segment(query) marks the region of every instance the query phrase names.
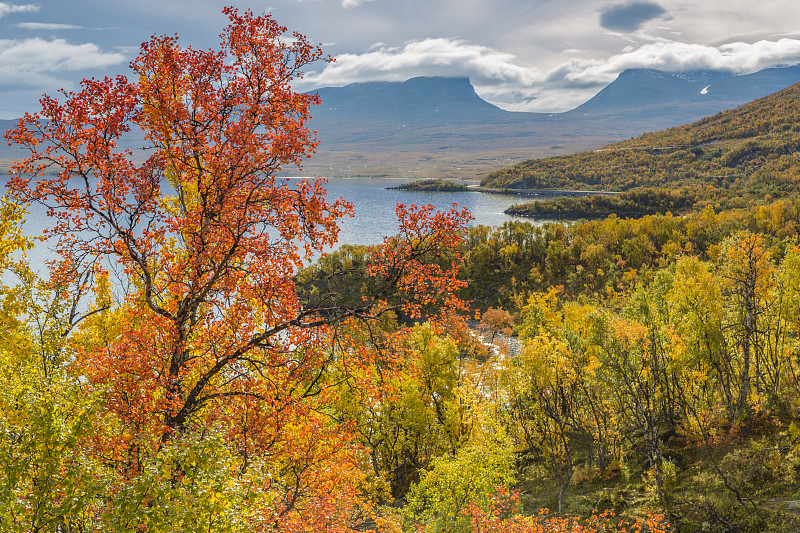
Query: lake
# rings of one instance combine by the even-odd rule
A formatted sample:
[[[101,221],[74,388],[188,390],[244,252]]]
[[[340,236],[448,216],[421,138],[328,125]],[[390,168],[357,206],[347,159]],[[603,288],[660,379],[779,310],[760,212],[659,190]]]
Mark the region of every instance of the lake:
[[[522,203],[531,199],[508,195],[489,194],[476,192],[417,192],[386,189],[411,181],[406,179],[388,179],[331,178],[327,185],[329,201],[341,197],[354,205],[354,218],[342,220],[339,242],[343,244],[376,244],[381,242],[385,236],[396,235],[398,228],[395,210],[396,203],[422,205],[431,204],[441,210],[450,210],[453,203],[469,208],[474,218],[471,225],[499,226],[508,221],[523,218],[507,215],[502,212],[511,205]]]
[[[500,226],[506,221],[525,219],[504,214],[503,210],[516,203],[522,203],[531,199],[521,197],[473,192],[417,192],[387,189],[411,181],[407,179],[341,178],[331,178],[327,185],[328,199],[332,201],[340,197],[352,203],[354,208],[354,218],[344,218],[340,224],[339,244],[378,244],[386,237],[397,233],[398,227],[395,209],[397,203],[421,205],[431,204],[441,210],[450,210],[453,203],[469,208],[474,218],[472,225]],[[51,223],[41,206],[31,205],[25,223],[25,231],[30,235],[37,235]],[[28,253],[32,265],[42,272],[44,260],[54,257],[47,243],[39,243],[36,248]],[[301,178],[287,178],[291,181]]]

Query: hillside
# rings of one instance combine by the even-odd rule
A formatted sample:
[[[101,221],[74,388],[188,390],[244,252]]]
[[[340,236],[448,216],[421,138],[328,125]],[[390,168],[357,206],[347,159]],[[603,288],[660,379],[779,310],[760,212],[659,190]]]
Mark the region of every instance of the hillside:
[[[775,94],[762,98],[736,109],[720,113],[691,124],[641,136],[628,141],[612,144],[598,150],[566,156],[527,161],[488,175],[482,182],[485,187],[520,189],[575,189],[625,191],[646,187],[681,189],[696,196],[699,204],[711,202],[741,202],[749,198],[780,197],[797,194],[800,175],[800,83]]]

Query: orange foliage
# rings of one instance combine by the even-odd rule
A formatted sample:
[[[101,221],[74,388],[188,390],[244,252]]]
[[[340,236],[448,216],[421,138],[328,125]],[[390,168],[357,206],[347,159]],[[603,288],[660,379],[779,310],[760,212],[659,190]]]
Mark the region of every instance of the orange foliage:
[[[63,101],[44,96],[41,114],[27,114],[7,136],[30,151],[30,156],[15,165],[9,187],[20,200],[44,203],[55,221],[47,232],[63,259],[52,275],[54,285],[104,270],[106,258],[121,264],[127,296],[115,312],[115,335],[100,342],[74,343],[75,361],[104,402],[106,423],[90,447],[95,456],[118,471],[118,487],[133,486],[145,460],[162,452],[185,435],[221,434],[239,460],[241,475],[260,462],[277,478],[264,477],[261,491],[274,492],[269,508],[251,510],[259,517],[257,530],[334,531],[349,529],[358,508],[358,453],[346,423],[337,423],[323,413],[333,391],[327,374],[380,363],[391,367],[391,360],[364,339],[338,330],[374,320],[389,309],[401,309],[416,318],[430,305],[461,306],[453,294],[463,284],[456,279],[460,259],[455,253],[470,217],[466,210],[437,213],[430,207],[398,206],[401,233],[374,250],[372,276],[381,279],[380,290],[354,309],[328,299],[318,307],[304,307],[297,297],[294,274],[303,261],[337,241],[339,219],[352,211],[346,201],[327,202],[323,180],[301,181],[293,187],[274,175],[285,165],[299,165],[316,147],[315,135],[306,126],[316,96],[294,93],[290,84],[307,64],[323,58],[320,50],[296,33],[292,43],[283,37],[287,30],[269,18],[225,8],[230,24],[222,34],[220,51],[200,51],[179,45],[177,37],[151,37],[131,66],[138,79],[83,80],[79,93],[62,91]],[[148,146],[145,160],[117,145],[130,131],[141,130]]]
[[[512,515],[518,500],[518,493],[509,494],[505,489],[498,489],[492,508],[487,512],[475,507],[468,510],[475,533],[666,533],[673,530],[662,514],[652,514],[644,521],[638,520],[631,522],[618,519],[612,511],[606,511],[587,518],[573,517],[550,517],[548,509],[542,509],[537,516]]]

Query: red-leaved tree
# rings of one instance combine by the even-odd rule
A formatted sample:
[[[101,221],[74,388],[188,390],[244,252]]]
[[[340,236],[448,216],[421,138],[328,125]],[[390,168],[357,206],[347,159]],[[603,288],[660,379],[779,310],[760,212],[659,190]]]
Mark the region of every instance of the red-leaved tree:
[[[53,271],[52,284],[73,298],[87,295],[91,279],[102,279],[110,263],[121,280],[115,288],[125,296],[114,306],[107,294],[71,316],[87,317],[73,335],[67,359],[85,378],[89,390],[99,398],[101,424],[79,452],[103,467],[105,488],[87,520],[104,530],[250,530],[343,531],[366,519],[368,511],[359,502],[358,450],[353,444],[346,421],[330,419],[326,410],[332,391],[330,376],[370,376],[370,372],[348,373],[349,368],[386,363],[368,335],[338,334],[343,326],[350,332],[394,309],[412,318],[439,305],[456,305],[457,245],[470,215],[464,210],[437,213],[428,208],[399,207],[400,233],[372,251],[373,291],[354,305],[329,295],[312,306],[298,299],[294,273],[301,263],[337,241],[338,220],[352,211],[345,201],[327,202],[322,180],[301,181],[293,186],[275,176],[285,165],[297,166],[314,151],[316,140],[306,123],[317,96],[293,92],[291,84],[310,63],[326,58],[300,34],[287,39],[286,30],[270,18],[226,7],[230,23],[221,36],[220,50],[203,51],[181,46],[176,37],[151,37],[131,65],[134,76],[83,80],[80,92],[62,92],[60,99],[43,96],[41,113],[27,114],[6,137],[30,151],[28,158],[14,165],[8,187],[19,200],[43,203],[54,222],[47,232],[62,259]],[[121,148],[124,139],[144,135],[142,151]]]

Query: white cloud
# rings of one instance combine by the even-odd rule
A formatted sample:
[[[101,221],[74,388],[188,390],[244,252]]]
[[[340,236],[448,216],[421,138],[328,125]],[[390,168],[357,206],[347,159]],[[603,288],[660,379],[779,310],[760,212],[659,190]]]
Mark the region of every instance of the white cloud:
[[[42,86],[52,87],[56,81],[51,73],[62,71],[74,71],[84,69],[104,68],[124,62],[127,58],[119,53],[104,53],[95,44],[89,43],[73,45],[62,39],[46,40],[36,38],[23,40],[10,40],[0,39],[0,76],[4,81],[3,85],[24,86],[35,88]]]
[[[552,112],[569,110],[586,101],[626,69],[649,68],[672,72],[692,70],[721,70],[744,74],[775,66],[800,63],[800,40],[787,38],[774,41],[763,40],[753,43],[738,42],[712,46],[661,40],[634,47],[629,45],[620,53],[607,58],[572,58],[545,72],[521,64],[514,55],[456,39],[437,38],[409,42],[399,48],[378,43],[362,54],[341,54],[322,71],[309,73],[301,83],[304,90],[326,86],[339,86],[354,82],[375,81],[402,81],[415,76],[469,76],[479,95],[508,110]]]
[[[49,23],[44,23],[27,22],[15,24],[16,26],[24,29],[33,30],[51,30],[74,29],[81,29],[81,27],[79,26],[67,24]]]
[[[22,12],[35,12],[39,10],[38,6],[29,4],[23,5],[17,5],[9,4],[4,2],[0,2],[0,17],[4,16],[11,13]]]
[[[322,72],[307,74],[303,85],[316,87],[341,85],[361,81],[401,81],[419,75],[469,76],[489,81],[511,81],[525,85],[533,83],[538,75],[538,70],[517,65],[514,55],[455,39],[437,38],[407,42],[403,47],[392,47],[381,44],[373,45],[366,54],[342,54],[336,57],[336,62],[328,65]]]
[[[362,5],[366,2],[369,1],[373,1],[371,0],[342,0],[342,6],[345,8],[349,8],[358,7]]]
[[[787,65],[800,63],[800,40],[792,39],[781,39],[777,41],[760,41],[753,43],[742,42],[726,44],[717,47],[676,42],[661,42],[649,43],[633,50],[627,49],[624,53],[615,55],[608,59],[579,60],[574,59],[548,72],[547,76],[552,82],[560,78],[569,82],[586,84],[599,83],[608,83],[614,80],[619,73],[627,69],[638,68],[649,68],[671,72],[708,69],[713,70],[722,70],[742,74],[754,72],[777,65]]]

